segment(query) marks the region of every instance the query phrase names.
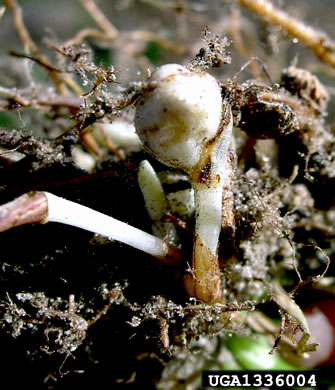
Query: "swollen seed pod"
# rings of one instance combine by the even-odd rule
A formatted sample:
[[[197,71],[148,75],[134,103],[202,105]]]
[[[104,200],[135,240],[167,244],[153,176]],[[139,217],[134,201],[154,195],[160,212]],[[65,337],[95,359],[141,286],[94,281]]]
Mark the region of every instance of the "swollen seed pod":
[[[218,243],[221,226],[223,188],[227,174],[226,161],[227,151],[231,141],[232,123],[231,110],[229,104],[223,104],[220,87],[214,78],[207,73],[193,72],[178,64],[168,64],[159,68],[154,72],[144,88],[142,96],[137,106],[135,118],[135,124],[136,130],[146,150],[162,162],[169,166],[181,169],[188,173],[194,190],[196,216],[195,233],[191,272],[185,277],[185,288],[189,295],[206,302],[217,300],[222,300],[221,284],[217,257]]]

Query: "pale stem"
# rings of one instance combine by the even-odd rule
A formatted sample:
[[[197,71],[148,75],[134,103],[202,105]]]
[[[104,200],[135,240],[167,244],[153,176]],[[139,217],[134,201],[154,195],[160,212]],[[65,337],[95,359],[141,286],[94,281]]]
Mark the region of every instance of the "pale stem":
[[[44,191],[48,201],[48,215],[45,222],[56,222],[71,225],[98,234],[105,236],[111,239],[119,241],[156,257],[166,257],[168,249],[163,240],[118,220],[82,205],[76,203],[59,197]]]
[[[205,186],[205,184],[197,183],[193,184],[195,200],[196,217],[195,226],[195,232],[199,237],[200,241],[204,243],[211,253],[215,256],[217,255],[217,251],[219,236],[221,229],[222,208],[223,188],[223,183],[218,184],[215,188]]]
[[[211,167],[210,171],[211,183],[192,183],[195,193],[195,204],[197,212],[196,219],[195,232],[214,256],[217,256],[217,249],[220,231],[221,231],[222,209],[223,189],[228,175],[227,168],[227,154],[231,142],[233,121],[231,112],[229,112],[230,118],[222,134],[211,151]]]
[[[222,221],[222,209],[223,189],[228,175],[227,160],[227,153],[231,141],[232,127],[232,119],[230,112],[230,119],[225,128],[223,133],[216,143],[211,152],[210,159],[210,169],[208,182],[192,182],[195,195],[195,207],[196,211],[195,232],[191,271],[184,279],[185,288],[189,295],[205,302],[218,301],[223,301],[219,266],[218,259],[218,247]]]
[[[193,249],[191,272],[186,275],[184,281],[185,289],[189,295],[194,297],[204,302],[223,301],[218,259],[217,252],[218,248],[219,236],[221,229],[222,205],[222,198],[223,186],[220,182],[216,187],[208,187],[203,183],[193,183],[195,198],[196,215],[195,228],[195,235]]]

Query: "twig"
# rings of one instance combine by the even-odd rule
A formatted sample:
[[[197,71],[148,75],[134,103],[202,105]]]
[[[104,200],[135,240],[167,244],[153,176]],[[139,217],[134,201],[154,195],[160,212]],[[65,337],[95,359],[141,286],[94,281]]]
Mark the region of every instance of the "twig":
[[[156,33],[149,31],[139,30],[128,32],[121,32],[108,20],[104,14],[98,7],[93,0],[78,0],[91,16],[92,18],[101,29],[102,31],[92,28],[87,28],[80,31],[70,40],[66,42],[64,46],[70,46],[75,44],[79,44],[87,37],[94,37],[103,40],[114,41],[116,45],[123,49],[131,52],[131,49],[125,43],[125,41],[154,41],[165,50],[173,52],[179,55],[185,54],[186,50],[184,46],[161,37]]]
[[[62,73],[63,71],[55,67],[48,63],[44,62],[46,58],[40,59],[42,58],[36,58],[32,56],[27,54],[17,53],[13,51],[9,51],[9,54],[12,56],[19,58],[23,58],[31,60],[34,62],[35,62],[43,68],[48,72],[51,73],[51,72]]]
[[[114,144],[113,142],[108,136],[103,128],[100,128],[100,132],[102,135],[105,143],[108,149],[113,153],[114,153],[117,158],[122,161],[123,160],[124,162],[125,158],[122,154]]]
[[[21,146],[18,146],[10,150],[8,150],[0,151],[0,156],[7,155],[5,154],[10,154],[16,152],[19,148]]]
[[[33,41],[23,21],[23,16],[22,9],[15,0],[5,0],[5,6],[8,7],[12,8],[14,20],[14,24],[17,31],[21,40],[25,45],[28,51],[37,57],[38,57],[42,58],[40,53],[37,47]]]
[[[49,73],[61,73],[60,77],[63,78],[66,83],[73,91],[79,95],[82,95],[84,92],[82,88],[69,76],[64,73],[71,73],[75,70],[74,69],[68,70],[59,69],[48,63],[42,61],[45,61],[46,57],[42,59],[33,57],[29,55],[25,54],[18,53],[11,51],[10,50],[9,54],[16,57],[21,58],[26,58],[31,60],[35,62],[43,68]],[[65,95],[67,94],[62,94]]]
[[[274,355],[273,354],[277,348],[282,337],[283,333],[285,329],[285,322],[286,324],[287,315],[285,312],[280,309],[281,317],[281,322],[279,330],[274,342],[271,350],[269,353],[270,355]]]
[[[297,38],[313,51],[318,59],[335,67],[335,42],[328,37],[326,33],[315,29],[307,25],[280,9],[275,7],[269,0],[240,0],[240,4],[254,12],[264,20],[272,23],[286,30],[291,35]]]
[[[169,40],[161,37],[153,32],[141,30],[137,30],[132,32],[122,33],[122,36],[131,40],[153,41],[155,42],[164,49],[176,53],[174,54],[183,55],[186,53],[186,49],[184,46]]]
[[[86,28],[81,30],[71,39],[65,42],[63,46],[67,47],[75,45],[80,45],[85,38],[91,37],[96,38],[102,40],[110,41],[111,40],[115,41],[115,45],[119,46],[123,45],[123,41],[126,40],[143,41],[148,42],[152,41],[156,43],[165,50],[170,51],[178,55],[182,55],[186,53],[186,48],[182,45],[164,38],[150,31],[138,30],[131,32],[120,32],[117,40],[114,36],[112,37],[104,32],[93,28]]]
[[[273,84],[271,77],[268,71],[267,72],[267,67],[265,63],[257,57],[251,57],[246,63],[242,65],[240,69],[236,72],[230,80],[231,82],[236,80],[236,79],[240,73],[244,71],[250,64],[251,67],[252,63],[257,62],[259,65],[262,71],[271,84]]]
[[[314,244],[295,243],[295,245],[297,244],[301,244],[304,246],[309,247],[313,247],[313,248],[318,250],[325,256],[326,260],[327,261],[326,266],[322,274],[310,277],[306,280],[303,280],[297,267],[295,263],[293,263],[293,266],[298,276],[299,280],[298,284],[297,284],[289,294],[293,296],[298,289],[305,285],[309,283],[315,283],[319,281],[325,276],[328,271],[330,265],[330,261],[331,261],[328,255],[318,246]],[[296,251],[295,247],[293,247],[291,241],[290,244],[294,252],[294,258],[295,256]]]
[[[53,95],[45,97],[38,95],[40,96],[25,97],[16,90],[15,91],[11,89],[2,87],[0,85],[0,94],[8,96],[8,100],[0,99],[0,111],[6,111],[12,109],[17,108],[16,104],[23,107],[28,107],[33,109],[40,110],[44,107],[66,107],[78,110],[83,102],[79,97],[73,96]]]
[[[64,42],[64,47],[68,47],[81,44],[85,38],[90,37],[96,38],[102,40],[110,40],[111,38],[103,31],[98,30],[93,28],[86,28],[81,30],[80,30],[74,37],[69,40]]]
[[[122,288],[119,286],[117,286],[108,292],[107,296],[108,302],[88,321],[88,327],[92,326],[93,325],[98,321],[100,320],[102,316],[106,315],[112,305],[125,299],[125,298],[122,292]]]
[[[17,226],[39,222],[43,222],[46,218],[48,209],[47,204],[47,199],[41,191],[40,193],[33,193],[25,194],[11,202],[5,204],[0,207],[0,232],[2,232]]]
[[[13,12],[14,20],[14,24],[17,32],[21,40],[24,44],[29,52],[38,60],[43,64],[45,68],[49,68],[48,74],[56,86],[60,94],[64,95],[69,94],[64,84],[64,82],[73,89],[76,90],[76,86],[74,82],[69,75],[59,75],[53,70],[51,70],[53,67],[49,60],[47,56],[40,52],[40,51],[32,39],[24,23],[22,9],[19,5],[16,0],[5,0],[5,6],[11,8]]]
[[[12,8],[14,20],[14,24],[17,31],[21,40],[24,44],[29,52],[43,63],[45,64],[49,64],[48,58],[41,53],[33,41],[24,23],[22,9],[15,0],[5,0],[5,5]],[[50,77],[55,84],[61,94],[66,94],[67,92],[63,84],[58,75],[53,72],[49,72]]]
[[[97,6],[93,0],[78,0],[81,4],[87,11],[95,21],[105,32],[111,39],[115,38],[117,37],[119,33],[115,26],[108,20],[104,14]]]
[[[0,85],[0,94],[3,94],[11,98],[12,99],[21,106],[27,106],[29,105],[29,101],[25,98],[18,94],[17,91],[14,91],[8,88],[2,87]]]
[[[99,159],[102,157],[102,153],[100,148],[96,140],[90,132],[90,126],[89,126],[84,129],[86,130],[81,131],[80,136],[80,142],[83,147],[97,158]]]

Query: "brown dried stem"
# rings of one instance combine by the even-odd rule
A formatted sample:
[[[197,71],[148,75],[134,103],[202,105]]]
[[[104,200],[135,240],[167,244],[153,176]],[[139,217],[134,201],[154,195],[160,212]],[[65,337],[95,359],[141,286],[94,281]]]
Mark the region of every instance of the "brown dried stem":
[[[87,28],[80,31],[69,41],[65,42],[64,46],[68,47],[69,46],[82,43],[83,40],[88,37],[92,37],[109,41],[114,41],[116,45],[120,47],[124,50],[132,51],[125,42],[134,41],[153,41],[155,42],[164,49],[175,53],[179,55],[185,54],[186,50],[184,46],[163,38],[156,34],[150,31],[139,30],[128,32],[121,32],[108,20],[104,14],[98,7],[93,0],[78,0],[91,16],[92,18],[101,29],[102,31],[92,28]]]
[[[115,39],[118,35],[119,33],[115,26],[108,20],[104,14],[97,6],[93,0],[79,0],[79,1],[83,7],[84,7],[94,20],[98,26],[100,26],[103,30],[110,38],[111,39]]]
[[[13,13],[14,20],[14,24],[17,32],[21,40],[24,44],[27,49],[40,63],[44,65],[44,68],[49,68],[48,73],[51,79],[54,83],[60,94],[67,95],[68,91],[64,83],[77,92],[79,88],[69,75],[63,74],[59,75],[56,71],[51,70],[53,67],[49,60],[47,56],[40,52],[40,51],[32,39],[24,23],[22,9],[19,5],[16,0],[5,0],[5,6],[12,9]]]
[[[318,59],[335,67],[335,42],[328,37],[326,33],[315,29],[307,25],[280,9],[275,7],[269,0],[240,0],[240,4],[246,8],[254,12],[264,20],[280,27],[287,31],[291,35],[297,38],[313,51]]]
[[[5,6],[11,8],[13,12],[13,15],[15,28],[18,33],[21,40],[24,44],[29,52],[37,57],[42,58],[40,53],[37,47],[33,41],[24,23],[23,18],[23,14],[22,9],[15,0],[5,0]]]
[[[85,38],[89,37],[96,38],[102,40],[107,40],[111,39],[105,32],[94,28],[86,28],[81,30],[70,40],[64,42],[64,47],[68,47],[76,45],[80,45],[84,40]]]
[[[26,224],[40,223],[44,222],[48,214],[48,202],[46,197],[43,192],[37,192],[35,193],[28,193],[21,196],[10,202],[0,206],[0,232],[8,230],[14,227]]]
[[[18,108],[19,107],[28,107],[37,110],[44,110],[50,107],[65,107],[78,110],[82,103],[82,101],[79,97],[73,96],[53,95],[44,97],[40,95],[36,96],[36,99],[34,96],[30,97],[26,97],[19,93],[18,91],[6,88],[0,86],[0,94],[4,95],[8,97],[7,99],[0,99],[0,112]]]
[[[168,51],[170,51],[178,55],[182,55],[186,53],[186,49],[184,46],[164,38],[150,31],[138,30],[130,32],[122,32],[116,37],[112,37],[104,32],[93,28],[86,28],[81,30],[71,39],[65,42],[63,46],[67,47],[75,45],[80,45],[84,40],[86,38],[90,37],[108,41],[112,40],[116,42],[114,43],[119,46],[123,45],[124,40],[131,41],[145,41],[147,42],[152,41],[156,42],[159,46]]]

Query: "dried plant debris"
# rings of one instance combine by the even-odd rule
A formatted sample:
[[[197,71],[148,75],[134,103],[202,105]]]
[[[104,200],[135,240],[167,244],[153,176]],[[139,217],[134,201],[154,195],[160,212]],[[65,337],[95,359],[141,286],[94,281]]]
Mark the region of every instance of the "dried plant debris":
[[[237,87],[234,92],[233,104],[234,110],[238,113],[235,117],[236,125],[245,131],[249,136],[262,139],[277,138],[295,131],[298,129],[298,122],[295,111],[283,100],[277,97],[276,88],[270,88],[252,81],[249,81]]]
[[[203,32],[203,39],[206,43],[206,46],[202,47],[188,66],[192,70],[200,69],[204,70],[212,68],[218,68],[225,64],[231,64],[231,53],[226,51],[226,47],[230,46],[231,43],[227,36],[220,37],[214,34],[207,25]]]
[[[12,151],[17,151],[26,156],[30,156],[34,160],[40,163],[39,168],[43,166],[54,164],[61,164],[67,157],[64,151],[64,146],[56,141],[45,140],[41,141],[32,136],[25,136],[22,132],[14,130],[10,132],[4,129],[0,129],[0,143],[1,147],[6,149],[9,154]],[[6,155],[3,151],[4,157]]]
[[[14,0],[6,0],[0,17],[13,25],[21,44],[8,43],[8,54],[0,55],[0,218],[1,243],[0,276],[1,280],[0,313],[1,342],[5,353],[7,376],[32,388],[61,389],[89,383],[93,387],[118,387],[173,389],[200,389],[200,372],[204,369],[254,368],[239,354],[261,337],[260,347],[273,363],[300,367],[316,346],[303,311],[308,303],[335,291],[333,256],[335,252],[335,145],[332,88],[333,42],[327,35],[290,16],[290,12],[269,6],[270,1],[185,1],[99,2],[83,0],[72,6],[88,15],[91,25],[85,20],[62,32],[45,33],[39,41],[22,7]],[[175,151],[183,165],[147,147],[153,138],[165,150],[172,135],[179,141]],[[249,16],[251,11],[258,15],[276,40],[274,50],[263,49],[257,38],[264,26]],[[324,64],[320,65],[308,52],[295,59],[296,47],[282,31],[300,39],[300,44],[309,47]],[[200,91],[204,78],[212,82],[216,98],[206,98],[207,87]],[[89,229],[96,217],[104,221]],[[190,129],[190,141],[180,142]],[[185,92],[189,101],[176,101]],[[212,203],[216,205],[218,213],[210,214]],[[204,131],[212,125],[214,131],[210,136]],[[189,87],[174,86],[177,79]],[[200,293],[199,284],[204,283],[204,293]],[[165,85],[169,92],[161,97]],[[195,128],[200,134],[195,142]]]

